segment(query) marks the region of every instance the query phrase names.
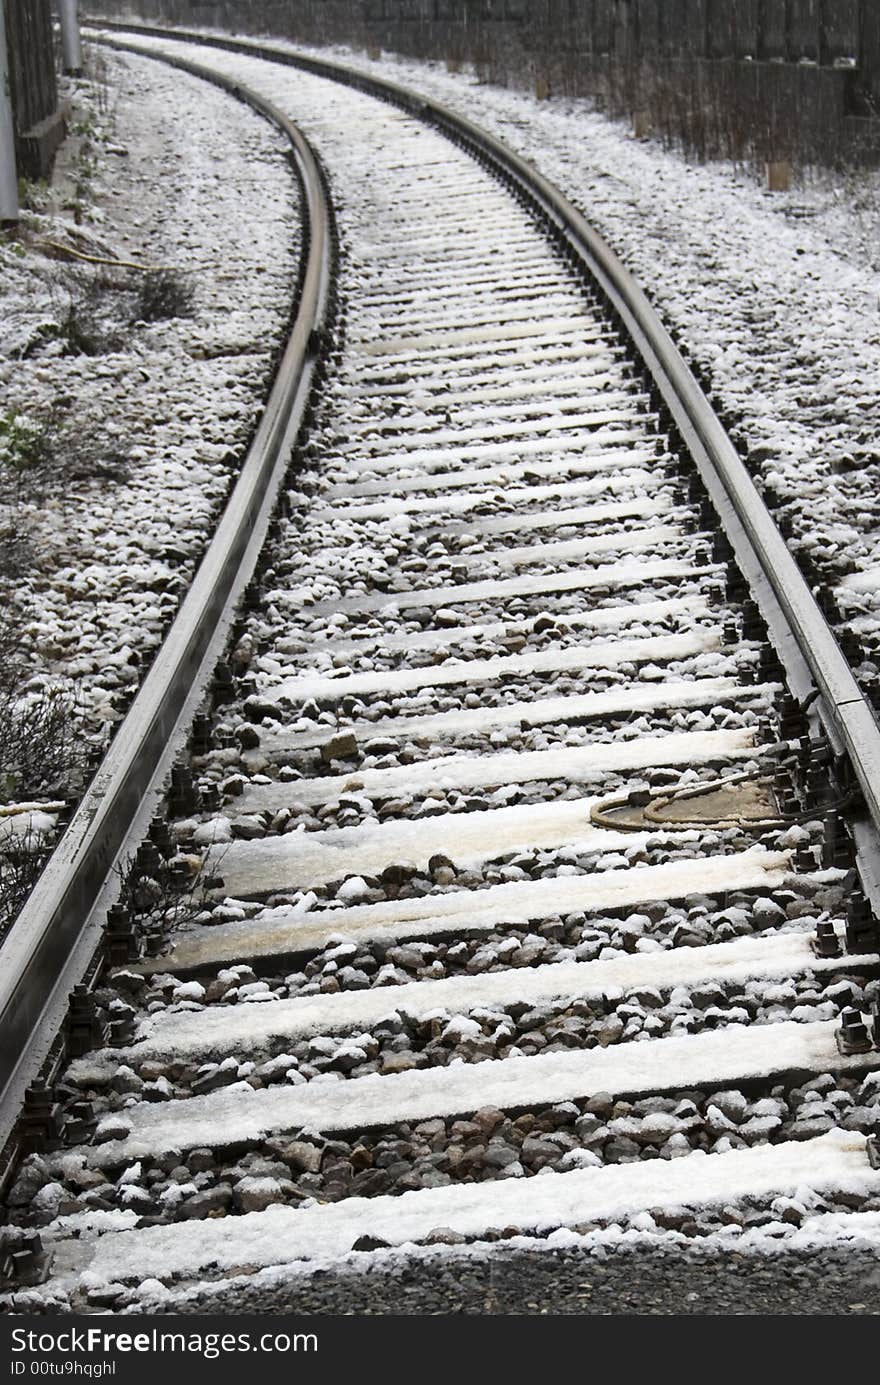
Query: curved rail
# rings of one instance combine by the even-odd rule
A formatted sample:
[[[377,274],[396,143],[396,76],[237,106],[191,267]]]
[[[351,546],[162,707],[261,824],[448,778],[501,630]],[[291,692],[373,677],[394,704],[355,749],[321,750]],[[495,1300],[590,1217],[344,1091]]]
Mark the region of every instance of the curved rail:
[[[175,56],[175,64],[215,81],[249,100],[289,133],[307,182],[310,217],[315,217],[300,313],[261,427],[223,522],[175,624],[83,804],[4,948],[5,977],[0,986],[0,1081],[7,1081],[0,1107],[0,1138],[47,1041],[52,1013],[56,1018],[95,944],[112,861],[130,835],[149,819],[150,809],[224,637],[234,603],[252,571],[267,522],[276,483],[264,480],[298,428],[313,368],[312,331],[323,324],[328,290],[328,233],[326,209],[319,209],[317,167],[304,142],[280,113],[233,82]],[[806,583],[708,400],[637,283],[583,216],[550,182],[500,141],[447,108],[394,84],[329,62],[246,40],[98,19],[95,25],[198,43],[296,67],[344,83],[429,121],[464,145],[521,195],[600,286],[643,360],[658,395],[694,459],[742,570],[762,611],[796,697],[818,690],[818,710],[835,751],[848,756],[868,809],[854,823],[859,869],[867,895],[880,907],[880,729]],[[234,528],[242,564],[233,578],[219,552]],[[41,1037],[29,1043],[27,1058],[14,1063],[30,1028]],[[215,589],[220,581],[228,583],[224,598]]]
[[[323,76],[394,104],[432,123],[470,150],[531,203],[549,229],[553,229],[602,290],[646,367],[657,393],[696,466],[734,552],[735,559],[761,611],[795,697],[802,701],[810,699],[836,757],[846,757],[864,801],[850,819],[859,874],[875,913],[880,913],[880,726],[816,600],[707,397],[641,287],[580,211],[529,162],[502,142],[450,108],[392,82],[338,64],[251,40],[98,18],[92,21],[97,27],[119,28],[248,54]]]
[[[0,1149],[12,1135],[26,1088],[37,1078],[64,1018],[71,988],[85,975],[100,937],[104,915],[119,886],[113,867],[144,835],[156,802],[222,649],[237,603],[253,573],[311,389],[322,338],[331,318],[332,219],[319,163],[302,133],[281,111],[254,92],[190,61],[176,57],[172,64],[215,83],[246,102],[277,126],[289,140],[304,198],[303,239],[307,252],[300,278],[296,316],[262,418],[218,526],[185,599],[131,707],[72,820],[3,945],[0,982]]]

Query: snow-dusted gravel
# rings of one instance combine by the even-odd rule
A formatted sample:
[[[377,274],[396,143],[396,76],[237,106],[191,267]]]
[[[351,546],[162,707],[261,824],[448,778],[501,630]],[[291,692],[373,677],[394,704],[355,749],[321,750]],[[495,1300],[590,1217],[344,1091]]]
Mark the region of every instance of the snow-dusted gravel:
[[[16,495],[11,495],[14,458],[5,450],[4,520],[28,538],[28,563],[4,583],[3,597],[25,622],[21,635],[32,686],[48,679],[75,687],[84,732],[99,739],[120,713],[113,699],[132,690],[167,625],[201,553],[261,406],[290,309],[299,246],[299,196],[281,137],[261,116],[211,85],[143,58],[90,50],[88,79],[73,88],[74,134],[61,155],[55,186],[36,195],[36,210],[25,213],[20,238],[0,243],[0,309],[5,325],[0,354],[4,415],[42,435],[48,456],[20,470]],[[172,268],[193,293],[185,315],[145,322],[136,318],[142,273],[54,258],[48,240],[96,257]]]
[[[878,175],[816,173],[805,187],[781,194],[767,192],[745,171],[722,164],[696,166],[591,109],[587,101],[560,97],[538,102],[531,95],[479,83],[469,71],[451,74],[442,65],[386,55],[379,61],[344,47],[305,50],[408,86],[442,101],[492,131],[532,161],[578,205],[641,281],[692,364],[698,368],[772,501],[779,502],[792,529],[792,547],[808,563],[807,576],[832,593],[868,659],[860,672],[869,686],[880,676],[880,510],[877,495],[880,417],[876,386],[880,366],[880,257],[878,253]]]
[[[0,932],[12,921],[53,838],[57,816],[47,801],[75,799],[91,752],[99,755],[159,645],[204,551],[262,408],[290,312],[299,255],[299,191],[281,135],[262,117],[215,86],[148,59],[91,49],[87,76],[72,86],[72,130],[58,157],[52,185],[31,191],[18,234],[0,239],[0,607],[0,700],[4,730],[0,742],[0,801],[14,806],[0,862]],[[21,805],[36,801],[50,810],[36,814]]]
[[[635,1234],[659,1250],[705,1240],[728,1251],[765,1251],[781,1237],[804,1249],[874,1223],[880,1183],[864,1152],[880,1111],[879,1059],[855,1033],[878,995],[862,957],[815,955],[814,933],[848,931],[850,883],[819,823],[722,814],[681,831],[606,828],[591,796],[711,783],[776,752],[775,683],[680,484],[664,439],[593,306],[498,189],[432,130],[363,96],[238,55],[217,54],[216,65],[294,111],[324,158],[339,218],[345,339],[252,603],[229,661],[239,679],[194,733],[191,766],[198,791],[128,880],[149,957],[134,946],[93,995],[111,1044],[84,1051],[65,1070],[66,1147],[29,1155],[8,1194],[11,1244],[39,1232],[56,1254],[43,1302],[119,1311],[202,1292],[201,1280],[297,1263],[347,1266],[363,1252],[481,1254],[486,1241],[598,1252]],[[162,882],[199,875],[205,891],[182,903],[183,930]],[[568,379],[540,371],[552,352],[565,359]],[[520,395],[513,364],[534,372]]]

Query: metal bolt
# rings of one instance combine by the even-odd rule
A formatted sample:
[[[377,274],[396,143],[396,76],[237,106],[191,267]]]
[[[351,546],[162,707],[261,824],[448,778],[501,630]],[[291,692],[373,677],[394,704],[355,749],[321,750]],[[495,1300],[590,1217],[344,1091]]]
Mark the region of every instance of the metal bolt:
[[[114,966],[123,966],[130,961],[136,960],[139,955],[137,937],[129,911],[123,905],[115,904],[108,910],[105,934],[105,945],[109,961]]]
[[[22,1117],[22,1147],[28,1152],[41,1152],[60,1148],[63,1128],[62,1108],[54,1099],[51,1089],[44,1083],[35,1083],[26,1089]]]
[[[838,1048],[842,1055],[846,1056],[864,1053],[871,1050],[872,1044],[865,1024],[859,1011],[848,1007],[842,1011],[840,1026],[835,1035]]]
[[[875,952],[878,946],[877,921],[868,900],[862,894],[852,894],[847,901],[846,940],[848,952]]]
[[[139,845],[136,854],[133,872],[139,877],[146,876],[155,877],[161,868],[162,861],[160,853],[154,842],[148,838]]]
[[[228,664],[222,660],[216,664],[211,686],[212,703],[216,706],[233,700],[235,693],[232,672]]]
[[[741,611],[744,630],[750,637],[764,630],[764,622],[757,604],[752,598],[745,596],[741,603]],[[744,588],[744,579],[741,580]]]
[[[170,881],[172,888],[180,891],[186,889],[189,884],[191,879],[189,866],[184,860],[176,860],[172,862],[170,872]]]
[[[66,1024],[65,1040],[68,1053],[73,1057],[82,1056],[94,1048],[102,1046],[106,1039],[106,1027],[101,1021],[95,997],[84,984],[74,986],[70,999]],[[130,960],[127,946],[124,954],[120,961]]]
[[[811,872],[816,870],[816,862],[815,853],[813,848],[802,844],[797,847],[794,857],[794,862],[795,866],[798,871]]]
[[[89,1140],[97,1122],[93,1104],[87,1100],[77,1100],[67,1110],[65,1114],[64,1135],[65,1143],[69,1145],[81,1144]]]
[[[811,945],[815,956],[823,958],[840,957],[842,949],[833,924],[830,920],[820,920],[817,924],[816,933]]]
[[[7,1259],[7,1274],[13,1285],[20,1287],[33,1287],[45,1281],[47,1277],[51,1258],[50,1253],[44,1250],[39,1232],[28,1230],[10,1248]]]
[[[162,817],[157,815],[152,819],[149,830],[149,837],[163,856],[169,855],[173,848],[173,841],[167,823]]]
[[[154,927],[146,931],[144,937],[144,945],[146,954],[151,957],[157,956],[163,951],[166,940],[166,932],[160,927]]]
[[[197,713],[193,719],[190,736],[190,742],[192,753],[199,756],[205,755],[212,749],[212,726],[211,719],[204,713]]]
[[[187,767],[179,765],[172,768],[171,775],[171,782],[168,801],[170,812],[176,816],[186,816],[197,810],[198,802],[198,797],[194,787],[191,773]]]

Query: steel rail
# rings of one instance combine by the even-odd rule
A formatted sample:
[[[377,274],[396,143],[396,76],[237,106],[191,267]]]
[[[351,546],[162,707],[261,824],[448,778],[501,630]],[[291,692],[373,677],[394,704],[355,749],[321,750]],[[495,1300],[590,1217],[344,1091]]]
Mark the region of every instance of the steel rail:
[[[238,600],[252,577],[313,384],[318,354],[332,312],[332,217],[319,163],[303,134],[281,111],[256,93],[189,60],[175,57],[172,64],[224,88],[270,120],[288,138],[304,200],[303,249],[296,314],[263,414],[237,480],[188,593],[104,759],[65,832],[2,947],[0,967],[0,1149],[9,1148],[27,1087],[36,1080],[63,1024],[72,987],[83,979],[99,944],[107,908],[119,891],[118,865],[143,838],[169,772],[225,644]]]
[[[0,1143],[11,1131],[26,1085],[35,1076],[66,1009],[68,995],[97,946],[103,912],[113,895],[112,868],[127,843],[143,831],[231,623],[233,606],[254,568],[283,467],[271,472],[270,454],[281,458],[298,430],[314,369],[313,332],[326,318],[329,276],[328,222],[315,161],[302,137],[278,110],[234,81],[180,57],[149,52],[227,88],[270,116],[291,138],[307,189],[312,237],[299,315],[257,437],[217,534],[174,625],[93,784],[4,947],[0,995]],[[847,754],[867,808],[853,823],[859,869],[867,895],[880,908],[880,728],[806,583],[708,400],[639,285],[575,206],[531,165],[464,117],[399,85],[326,61],[247,40],[98,19],[92,25],[224,49],[299,68],[386,100],[434,124],[487,164],[523,198],[568,246],[572,257],[599,284],[641,358],[668,413],[695,462],[746,579],[766,621],[794,694],[802,699],[817,689],[819,711],[835,752]],[[220,560],[221,536],[235,528],[242,561],[235,577],[229,577],[230,559]]]
[[[433,124],[474,153],[532,204],[546,225],[555,229],[574,257],[602,289],[616,317],[632,341],[674,425],[696,465],[742,573],[763,616],[793,695],[801,701],[818,692],[813,708],[837,757],[846,756],[863,797],[863,806],[855,807],[850,822],[862,886],[876,913],[880,914],[880,726],[811,590],[708,399],[638,282],[575,205],[531,164],[499,140],[450,108],[390,81],[342,65],[257,41],[158,26],[94,19],[95,26],[118,28],[247,54],[322,76],[394,104]]]

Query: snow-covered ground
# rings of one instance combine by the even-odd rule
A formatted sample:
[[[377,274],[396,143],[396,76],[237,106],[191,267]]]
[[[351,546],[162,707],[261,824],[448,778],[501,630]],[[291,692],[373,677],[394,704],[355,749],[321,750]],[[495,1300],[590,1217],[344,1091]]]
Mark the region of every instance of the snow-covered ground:
[[[75,84],[73,141],[52,188],[37,191],[18,238],[0,244],[0,308],[6,325],[0,355],[5,417],[44,436],[49,461],[20,462],[16,497],[10,496],[11,445],[4,452],[5,513],[30,539],[29,562],[7,595],[28,617],[23,633],[32,675],[76,680],[89,731],[113,719],[112,696],[136,683],[140,666],[158,642],[228,490],[230,474],[258,414],[289,309],[298,243],[297,193],[281,138],[260,116],[212,86],[139,57],[98,54],[107,76]],[[49,241],[93,257],[172,268],[193,294],[182,315],[148,322],[131,318],[142,275],[55,256]],[[77,348],[80,332],[94,338],[95,349]],[[97,268],[111,273],[118,288],[104,286]]]
[[[76,702],[73,737],[102,743],[158,644],[203,550],[261,407],[289,312],[299,250],[299,196],[280,134],[248,107],[209,84],[144,58],[89,50],[87,77],[72,86],[73,130],[61,152],[52,185],[30,191],[18,234],[0,241],[0,588],[4,611],[5,697],[33,697],[47,686],[64,689]],[[4,764],[5,800],[47,789],[16,772],[16,763]],[[63,764],[54,791],[67,791]],[[164,279],[143,267],[168,267]]]

